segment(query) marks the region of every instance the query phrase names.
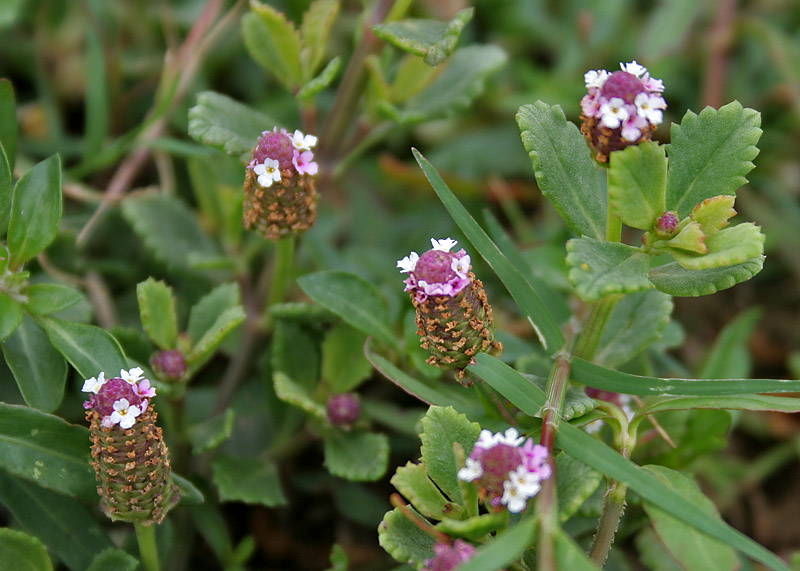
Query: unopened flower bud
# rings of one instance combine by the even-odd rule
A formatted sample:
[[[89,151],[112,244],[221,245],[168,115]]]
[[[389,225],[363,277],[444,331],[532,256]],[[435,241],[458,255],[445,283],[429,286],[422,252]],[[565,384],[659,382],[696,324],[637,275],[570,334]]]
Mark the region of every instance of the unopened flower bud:
[[[122,370],[119,377],[106,380],[102,371],[97,377],[86,380],[82,390],[90,394],[90,400],[83,404],[90,424],[90,435],[92,443],[92,465],[95,469],[102,510],[113,520],[140,523],[146,525],[161,522],[167,513],[180,499],[180,490],[172,480],[168,449],[164,443],[161,429],[154,424],[157,417],[151,402],[157,392],[148,379],[142,377],[142,369],[135,368],[128,371]]]
[[[581,101],[582,115],[582,122],[581,130],[590,146],[596,151],[596,159],[600,162],[607,162],[610,152],[623,149],[628,146],[650,140],[653,132],[659,124],[663,122],[663,111],[666,107],[666,103],[661,94],[664,90],[663,81],[651,78],[646,68],[634,61],[626,64],[621,64],[621,71],[610,73],[605,70],[593,70],[586,73],[584,77],[588,93]]]
[[[263,132],[253,150],[253,157],[247,168],[244,189],[245,193],[243,219],[244,226],[248,229],[258,231],[267,238],[276,240],[291,235],[300,234],[312,226],[316,219],[317,211],[317,194],[313,177],[319,171],[311,148],[316,145],[317,137],[296,131],[291,136],[285,129]]]
[[[463,249],[454,253],[450,251],[457,241],[448,238],[443,240],[431,240],[433,248],[420,256],[414,251],[396,264],[402,272],[410,274],[404,282],[416,309],[417,334],[421,336],[421,347],[432,352],[428,363],[447,369],[455,369],[458,380],[467,384],[464,370],[471,362],[476,353],[482,351],[498,354],[502,352],[502,345],[494,339],[491,310],[481,281],[471,272],[470,258]]]
[[[159,377],[164,380],[170,380],[172,381],[181,379],[185,375],[187,368],[186,363],[182,352],[178,350],[164,350],[156,353],[150,358],[150,364]]]
[[[361,413],[359,397],[353,393],[346,393],[344,394],[337,394],[330,397],[327,404],[327,418],[332,425],[343,428],[350,428],[359,418]]]
[[[667,239],[672,237],[678,229],[680,222],[677,215],[677,212],[673,211],[669,211],[663,213],[656,221],[654,228],[654,231],[657,237],[663,239]]]

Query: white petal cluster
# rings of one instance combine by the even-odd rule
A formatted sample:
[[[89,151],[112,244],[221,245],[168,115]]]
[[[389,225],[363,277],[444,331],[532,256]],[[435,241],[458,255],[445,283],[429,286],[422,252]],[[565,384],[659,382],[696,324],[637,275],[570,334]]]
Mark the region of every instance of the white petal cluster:
[[[263,163],[257,164],[253,167],[253,170],[257,176],[258,183],[263,187],[267,188],[271,187],[273,183],[279,183],[281,180],[280,166],[279,161],[268,158]]]
[[[408,273],[413,272],[419,259],[419,255],[415,252],[412,251],[409,255],[400,260],[397,261],[396,267],[400,268],[401,273]]]

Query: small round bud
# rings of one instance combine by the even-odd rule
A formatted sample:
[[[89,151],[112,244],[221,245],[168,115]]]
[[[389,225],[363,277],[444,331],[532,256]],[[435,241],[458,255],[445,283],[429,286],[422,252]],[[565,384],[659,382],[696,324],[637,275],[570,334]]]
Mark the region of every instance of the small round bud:
[[[414,272],[414,274],[418,281],[423,280],[429,283],[444,283],[456,277],[456,273],[452,268],[452,262],[455,257],[453,253],[446,251],[432,249],[422,254],[417,262]]]
[[[292,161],[294,153],[294,148],[291,137],[286,133],[275,131],[265,131],[259,139],[253,151],[253,158],[256,163],[264,163],[266,159],[270,159],[278,161],[281,170],[293,169]]]
[[[601,94],[608,99],[617,98],[622,99],[625,104],[634,104],[637,94],[646,92],[642,82],[639,78],[632,74],[624,71],[617,71],[610,74],[601,88]]]
[[[166,380],[177,380],[181,378],[185,375],[187,369],[185,360],[183,354],[178,350],[164,350],[156,353],[150,358],[150,363],[156,373],[162,378]]]
[[[662,239],[666,239],[672,237],[677,230],[680,222],[677,215],[677,212],[673,211],[669,211],[663,213],[656,221],[654,229],[656,236]]]
[[[360,402],[356,393],[345,393],[331,396],[327,404],[327,416],[330,423],[335,426],[344,428],[348,428],[354,424],[360,416]]]
[[[135,385],[128,382],[120,378],[113,378],[105,382],[96,395],[91,395],[91,400],[93,408],[102,416],[108,416],[112,414],[114,410],[114,403],[122,399],[126,399],[130,405],[139,405],[143,399],[140,395]]]

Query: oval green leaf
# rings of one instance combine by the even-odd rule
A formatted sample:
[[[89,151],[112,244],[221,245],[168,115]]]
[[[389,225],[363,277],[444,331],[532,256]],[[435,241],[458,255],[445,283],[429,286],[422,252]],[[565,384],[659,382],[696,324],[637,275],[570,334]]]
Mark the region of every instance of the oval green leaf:
[[[56,348],[78,372],[85,379],[97,376],[100,372],[104,372],[108,379],[118,375],[120,370],[128,368],[127,359],[118,341],[108,332],[96,326],[48,317],[40,319],[39,323],[43,326],[52,343]]]

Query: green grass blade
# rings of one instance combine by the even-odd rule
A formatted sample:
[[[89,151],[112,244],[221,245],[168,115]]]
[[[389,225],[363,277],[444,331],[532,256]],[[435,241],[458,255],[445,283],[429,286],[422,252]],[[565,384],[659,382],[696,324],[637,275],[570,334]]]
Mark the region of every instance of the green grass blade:
[[[555,320],[535,290],[530,286],[506,257],[502,253],[458,200],[435,169],[419,151],[412,149],[414,155],[428,180],[451,216],[467,238],[500,278],[525,315],[527,315],[546,351],[551,355],[558,351],[566,342]]]
[[[572,376],[573,380],[592,387],[610,391],[635,395],[669,395],[673,396],[686,395],[724,395],[770,393],[800,392],[800,380],[764,379],[666,379],[633,375],[604,368],[575,357],[572,362]]]

